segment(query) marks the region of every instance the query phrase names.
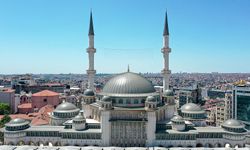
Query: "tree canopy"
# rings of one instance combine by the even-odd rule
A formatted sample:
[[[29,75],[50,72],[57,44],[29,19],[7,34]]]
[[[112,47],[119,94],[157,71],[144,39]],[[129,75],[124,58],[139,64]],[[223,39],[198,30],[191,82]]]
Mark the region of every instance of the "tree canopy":
[[[10,116],[6,114],[7,115],[3,115],[5,116],[0,120],[0,128],[5,127],[3,126],[11,120],[11,117]]]
[[[3,115],[11,113],[10,112],[10,106],[6,103],[0,103],[0,115]]]

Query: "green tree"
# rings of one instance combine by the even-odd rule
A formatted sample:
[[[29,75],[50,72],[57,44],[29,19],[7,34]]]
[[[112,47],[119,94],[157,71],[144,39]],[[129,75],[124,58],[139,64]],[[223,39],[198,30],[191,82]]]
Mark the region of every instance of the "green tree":
[[[0,103],[0,115],[2,115],[9,114],[10,110],[10,106],[6,103]]]
[[[5,116],[0,120],[0,128],[3,128],[7,122],[8,122],[12,119],[11,118],[10,116],[6,114],[7,115],[3,115]],[[0,146],[2,142],[3,144],[4,136],[3,131],[2,133],[0,130]]]
[[[7,115],[3,115],[5,116],[0,120],[0,128],[5,127],[3,126],[11,120],[11,117],[10,116],[6,114]]]

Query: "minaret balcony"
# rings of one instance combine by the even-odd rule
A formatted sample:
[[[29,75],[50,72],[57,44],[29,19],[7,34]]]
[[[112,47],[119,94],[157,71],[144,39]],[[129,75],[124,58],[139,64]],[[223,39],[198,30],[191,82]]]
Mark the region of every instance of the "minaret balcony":
[[[164,69],[160,72],[163,74],[171,74],[171,70],[168,70]]]
[[[87,52],[90,53],[95,53],[96,51],[96,49],[91,47],[89,47],[88,49],[87,47]]]
[[[95,74],[96,72],[96,70],[86,70],[87,72],[87,74]]]
[[[161,52],[164,53],[170,53],[171,52],[171,48],[167,47],[165,47],[161,49]]]

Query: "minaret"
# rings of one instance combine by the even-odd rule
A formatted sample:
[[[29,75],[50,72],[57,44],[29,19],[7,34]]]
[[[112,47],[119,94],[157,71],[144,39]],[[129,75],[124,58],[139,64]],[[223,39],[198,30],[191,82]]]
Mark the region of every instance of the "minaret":
[[[88,88],[93,90],[94,92],[94,78],[96,71],[95,69],[94,71],[94,54],[96,51],[96,49],[94,47],[94,30],[93,26],[92,11],[90,14],[90,19],[89,32],[88,37],[89,35],[89,48],[88,46],[87,51],[89,59],[89,67],[87,71],[88,77]]]
[[[169,48],[169,31],[168,26],[167,13],[166,11],[165,22],[163,36],[163,48],[161,50],[162,54],[163,52],[164,62],[164,67],[162,71],[163,79],[163,89],[164,91],[169,89],[169,82],[171,71],[169,69],[169,53],[171,52],[171,48]]]

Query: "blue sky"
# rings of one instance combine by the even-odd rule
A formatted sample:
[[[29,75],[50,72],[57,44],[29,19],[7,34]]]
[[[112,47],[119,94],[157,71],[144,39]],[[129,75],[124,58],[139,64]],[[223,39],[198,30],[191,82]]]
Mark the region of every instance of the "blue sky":
[[[162,36],[164,21],[164,16],[167,8],[168,13],[170,36],[170,46],[172,49],[170,56],[170,69],[174,72],[250,72],[249,66],[250,66],[250,0],[244,0],[138,0],[47,0],[0,0],[0,74],[25,73],[86,73],[88,63],[86,50],[88,42],[89,15],[91,7],[93,11],[95,35],[95,45],[97,52],[95,55],[95,67],[98,73],[117,73],[126,71],[128,63],[132,72],[160,72],[163,67],[163,57],[160,51],[162,47]]]

